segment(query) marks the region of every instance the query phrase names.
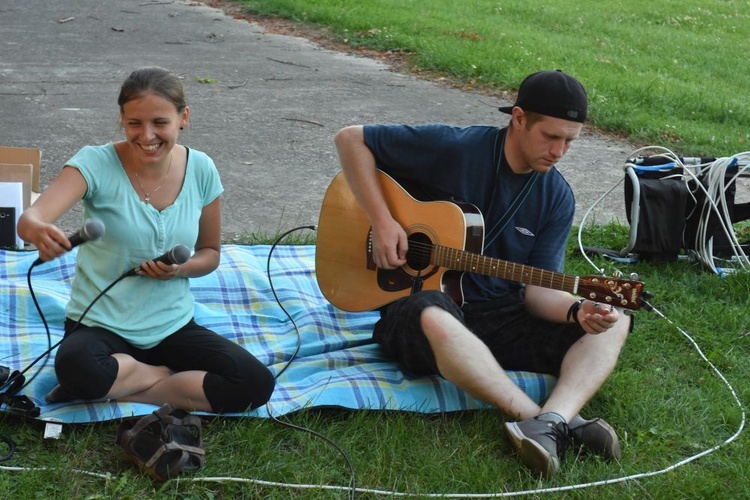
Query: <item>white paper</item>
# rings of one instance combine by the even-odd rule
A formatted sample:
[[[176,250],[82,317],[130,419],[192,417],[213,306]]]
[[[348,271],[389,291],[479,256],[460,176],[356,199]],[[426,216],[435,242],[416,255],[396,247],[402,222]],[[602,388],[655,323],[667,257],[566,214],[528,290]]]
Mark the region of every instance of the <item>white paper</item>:
[[[63,430],[62,422],[58,419],[49,419],[45,424],[44,439],[58,439],[61,437]],[[59,421],[60,423],[55,422]]]

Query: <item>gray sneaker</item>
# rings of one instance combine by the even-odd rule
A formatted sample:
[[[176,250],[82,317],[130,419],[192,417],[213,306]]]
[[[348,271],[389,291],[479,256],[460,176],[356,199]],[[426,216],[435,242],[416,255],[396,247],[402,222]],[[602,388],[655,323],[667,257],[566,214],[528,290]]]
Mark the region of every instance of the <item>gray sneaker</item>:
[[[586,420],[577,415],[568,425],[573,445],[578,448],[582,446],[589,451],[601,456],[606,460],[618,460],[621,455],[619,440],[615,431],[607,422],[600,418],[596,418],[591,420]]]
[[[505,429],[513,446],[519,453],[523,461],[530,469],[546,478],[551,476],[559,470],[560,462],[564,455],[569,443],[569,433],[568,426],[564,422],[556,423],[535,417],[518,422],[505,422]]]

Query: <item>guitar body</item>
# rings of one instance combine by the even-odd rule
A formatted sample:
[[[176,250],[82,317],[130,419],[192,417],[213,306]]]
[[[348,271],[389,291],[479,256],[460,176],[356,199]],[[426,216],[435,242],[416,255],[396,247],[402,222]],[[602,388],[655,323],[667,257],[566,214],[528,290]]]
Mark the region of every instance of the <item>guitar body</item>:
[[[392,215],[404,228],[410,240],[406,266],[393,270],[376,269],[372,258],[371,228],[366,215],[357,201],[342,172],[334,178],[325,195],[320,214],[317,236],[316,263],[317,282],[325,298],[338,308],[348,311],[362,311],[375,309],[410,294],[415,290],[438,290],[446,292],[459,304],[464,301],[460,283],[463,272],[451,270],[432,263],[431,255],[422,249],[436,245],[481,254],[483,246],[484,228],[482,215],[474,205],[442,201],[422,202],[415,199],[394,180],[382,171],[378,171],[379,182]]]
[[[316,272],[318,284],[325,298],[338,308],[348,311],[360,311],[376,309],[418,290],[437,290],[445,292],[461,306],[463,299],[461,276],[467,272],[563,291],[600,303],[635,310],[648,303],[642,298],[644,284],[635,275],[626,280],[619,277],[569,275],[482,255],[485,223],[480,212],[474,205],[443,201],[421,202],[415,199],[393,179],[382,171],[378,171],[378,180],[390,212],[406,231],[409,241],[406,264],[399,269],[385,270],[376,268],[372,257],[371,228],[368,220],[341,172],[336,176],[327,190],[320,213],[316,255]]]

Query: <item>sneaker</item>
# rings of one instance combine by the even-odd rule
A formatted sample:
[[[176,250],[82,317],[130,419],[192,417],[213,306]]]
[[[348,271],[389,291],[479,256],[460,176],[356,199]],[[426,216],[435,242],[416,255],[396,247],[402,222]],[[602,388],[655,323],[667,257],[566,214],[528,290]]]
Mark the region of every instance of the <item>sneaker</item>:
[[[518,452],[526,465],[535,472],[546,478],[551,476],[559,470],[560,462],[564,455],[569,443],[569,432],[567,424],[563,422],[558,423],[542,419],[538,416],[533,418],[517,422],[505,422],[505,428],[511,442]]]
[[[612,427],[601,418],[597,418],[590,420],[586,420],[578,415],[571,420],[568,425],[573,445],[578,448],[582,446],[591,452],[601,456],[606,460],[618,460],[621,455],[619,440],[616,433]]]

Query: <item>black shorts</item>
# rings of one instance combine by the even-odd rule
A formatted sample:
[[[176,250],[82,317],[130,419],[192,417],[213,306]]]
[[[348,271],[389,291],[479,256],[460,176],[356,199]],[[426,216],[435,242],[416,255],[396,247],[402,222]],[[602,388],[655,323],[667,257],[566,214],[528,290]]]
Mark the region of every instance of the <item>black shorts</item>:
[[[559,376],[562,360],[571,346],[586,333],[575,323],[568,324],[552,323],[532,315],[527,310],[520,295],[483,303],[466,304],[461,308],[446,294],[436,291],[424,291],[400,299],[382,309],[381,318],[375,325],[373,339],[380,344],[385,353],[397,361],[408,371],[422,375],[439,373],[431,347],[421,328],[420,321],[422,311],[429,306],[441,307],[455,317],[488,346],[493,355],[503,369],[541,373]]]
[[[138,361],[155,366],[166,366],[175,372],[197,370],[207,372],[203,382],[203,390],[214,412],[240,412],[259,407],[269,400],[274,388],[275,380],[270,370],[243,347],[196,323],[192,320],[151,349],[142,349],[135,347],[116,334],[103,328],[82,326],[74,329],[75,322],[67,318],[65,325],[65,336],[55,356],[55,371],[61,385],[67,392],[81,399],[95,400],[104,397],[110,390],[117,376],[119,366],[112,354],[119,353],[128,354]]]

